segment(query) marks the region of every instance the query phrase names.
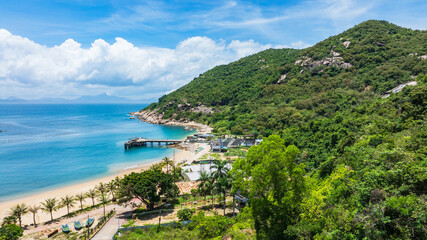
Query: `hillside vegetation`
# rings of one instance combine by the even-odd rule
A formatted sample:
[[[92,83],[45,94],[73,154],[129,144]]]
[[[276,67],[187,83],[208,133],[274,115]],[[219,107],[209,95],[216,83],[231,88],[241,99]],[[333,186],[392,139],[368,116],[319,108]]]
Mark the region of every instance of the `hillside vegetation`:
[[[216,133],[251,134],[266,138],[263,144],[251,148],[246,157],[235,162],[232,170],[233,191],[239,190],[250,198],[250,209],[258,239],[425,239],[427,235],[427,185],[426,132],[427,31],[416,31],[400,27],[387,22],[370,20],[304,50],[284,49],[270,49],[223,66],[219,66],[202,74],[187,85],[149,105],[145,110],[155,110],[166,118],[203,122],[213,126]],[[393,93],[387,98],[380,97],[399,84],[416,80],[418,86],[408,86],[398,93]],[[212,111],[203,112],[194,109],[201,106]]]

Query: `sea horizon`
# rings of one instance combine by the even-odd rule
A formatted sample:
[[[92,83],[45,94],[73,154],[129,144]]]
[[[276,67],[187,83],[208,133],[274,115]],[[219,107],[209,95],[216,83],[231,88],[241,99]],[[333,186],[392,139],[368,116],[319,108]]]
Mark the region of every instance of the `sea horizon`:
[[[130,138],[135,137],[158,138],[182,138],[194,132],[179,126],[169,126],[149,124],[135,119],[130,119],[129,112],[134,112],[148,105],[146,104],[128,104],[124,103],[114,104],[49,104],[0,104],[0,130],[5,131],[0,133],[0,192],[0,202],[5,202],[35,194],[112,175],[132,166],[150,163],[172,155],[174,150],[170,148],[160,147],[144,147],[125,150],[123,144]]]

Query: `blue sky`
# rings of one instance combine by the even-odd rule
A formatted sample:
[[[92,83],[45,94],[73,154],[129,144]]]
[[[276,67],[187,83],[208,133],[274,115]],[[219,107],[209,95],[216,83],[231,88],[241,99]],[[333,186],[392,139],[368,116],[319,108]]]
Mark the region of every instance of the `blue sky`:
[[[0,65],[0,98],[17,97],[24,98],[59,97],[73,98],[83,95],[109,94],[134,98],[154,98],[182,86],[204,71],[218,64],[224,64],[264,49],[284,47],[304,48],[333,35],[337,34],[365,20],[372,19],[386,20],[401,26],[425,30],[427,26],[427,1],[413,0],[400,1],[388,0],[362,0],[254,1],[132,1],[65,0],[59,1],[29,0],[2,1],[0,5]],[[86,59],[80,62],[76,58]]]

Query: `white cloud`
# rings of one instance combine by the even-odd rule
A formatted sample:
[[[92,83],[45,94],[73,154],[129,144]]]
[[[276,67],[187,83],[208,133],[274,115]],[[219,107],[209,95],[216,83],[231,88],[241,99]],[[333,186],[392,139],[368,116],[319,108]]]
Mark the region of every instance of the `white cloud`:
[[[108,92],[109,94],[139,98],[150,98],[155,97],[184,85],[203,72],[217,65],[229,63],[238,59],[274,46],[257,43],[252,40],[244,41],[235,40],[229,43],[222,41],[218,42],[206,37],[193,37],[180,42],[175,49],[147,47],[138,47],[122,38],[116,38],[115,42],[110,44],[101,39],[94,41],[89,48],[83,48],[81,44],[71,39],[67,40],[60,45],[52,47],[43,46],[23,37],[14,35],[4,29],[0,29],[0,98],[15,97],[27,99],[34,99],[46,97],[60,97],[71,98],[83,95],[94,95]]]

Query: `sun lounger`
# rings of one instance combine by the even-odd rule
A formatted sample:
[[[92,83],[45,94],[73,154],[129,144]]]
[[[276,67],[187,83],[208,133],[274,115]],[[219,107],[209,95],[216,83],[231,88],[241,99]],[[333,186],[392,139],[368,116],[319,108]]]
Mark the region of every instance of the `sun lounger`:
[[[80,221],[74,221],[74,227],[76,230],[80,230],[82,227],[82,225]]]
[[[96,218],[89,218],[86,222],[85,226],[88,227],[90,227],[93,223],[95,219]]]
[[[69,233],[70,232],[70,228],[69,228],[68,224],[64,224],[66,225],[61,225],[61,228],[64,233]]]

